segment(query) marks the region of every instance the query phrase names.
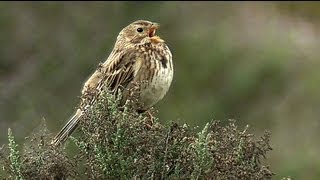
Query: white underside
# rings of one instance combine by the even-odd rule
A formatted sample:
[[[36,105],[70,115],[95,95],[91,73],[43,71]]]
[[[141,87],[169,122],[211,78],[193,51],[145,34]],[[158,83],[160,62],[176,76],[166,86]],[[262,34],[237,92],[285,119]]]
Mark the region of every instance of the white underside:
[[[173,71],[168,68],[161,68],[160,72],[155,76],[154,77],[148,86],[143,91],[140,95],[140,99],[143,103],[145,105],[143,105],[146,109],[149,108],[154,105],[163,98],[169,89],[170,86],[173,78]]]

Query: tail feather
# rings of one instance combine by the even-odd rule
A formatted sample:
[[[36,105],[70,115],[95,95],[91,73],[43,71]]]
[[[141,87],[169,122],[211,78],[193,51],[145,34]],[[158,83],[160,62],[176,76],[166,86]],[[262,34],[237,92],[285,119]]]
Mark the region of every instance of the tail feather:
[[[57,146],[64,143],[67,139],[77,127],[79,123],[81,117],[83,113],[79,108],[74,115],[66,124],[54,138],[52,142],[53,145]]]

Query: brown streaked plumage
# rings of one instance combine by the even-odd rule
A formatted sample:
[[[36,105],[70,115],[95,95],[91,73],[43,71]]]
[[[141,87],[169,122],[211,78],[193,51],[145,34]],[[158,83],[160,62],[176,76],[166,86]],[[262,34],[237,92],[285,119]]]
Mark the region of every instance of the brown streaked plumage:
[[[124,105],[127,100],[134,95],[136,99],[135,103],[133,107],[139,112],[144,112],[164,97],[168,90],[172,81],[173,75],[172,55],[168,47],[160,37],[155,35],[156,30],[159,28],[159,24],[144,20],[137,20],[121,30],[118,36],[114,47],[111,53],[105,62],[99,65],[97,69],[85,83],[82,91],[82,95],[80,105],[76,112],[73,116],[54,138],[52,144],[57,145],[62,144],[76,128],[83,114],[98,98],[103,88],[107,88],[116,95],[118,91],[122,93],[122,98],[119,106]]]

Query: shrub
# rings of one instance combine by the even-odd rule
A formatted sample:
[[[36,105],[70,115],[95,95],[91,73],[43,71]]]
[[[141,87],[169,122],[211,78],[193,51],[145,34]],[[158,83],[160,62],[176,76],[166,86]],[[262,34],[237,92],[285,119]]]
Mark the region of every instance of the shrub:
[[[2,149],[0,154],[5,178],[18,179],[64,179],[68,178],[77,179],[270,179],[273,175],[268,166],[264,165],[262,161],[267,152],[271,150],[269,143],[270,133],[266,132],[259,140],[254,140],[254,135],[247,133],[247,126],[243,131],[238,130],[234,120],[230,120],[228,125],[222,126],[219,121],[213,121],[209,123],[199,132],[185,124],[181,125],[171,122],[164,125],[159,123],[157,118],[152,118],[145,114],[138,114],[130,108],[126,108],[122,111],[118,110],[117,105],[118,100],[108,93],[104,92],[96,103],[85,113],[76,136],[69,138],[77,147],[77,153],[71,157],[66,155],[65,146],[56,148],[50,145],[51,136],[44,125],[40,133],[36,134],[26,146],[24,153],[19,153],[11,131],[8,136],[9,142],[8,147]]]

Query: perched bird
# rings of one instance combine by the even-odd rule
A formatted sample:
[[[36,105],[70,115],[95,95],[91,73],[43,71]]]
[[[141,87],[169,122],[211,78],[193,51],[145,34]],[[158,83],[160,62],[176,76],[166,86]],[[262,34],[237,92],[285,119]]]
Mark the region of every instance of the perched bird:
[[[101,92],[105,88],[116,95],[119,91],[123,97],[120,101],[120,106],[123,106],[129,98],[135,95],[136,101],[133,107],[139,114],[146,111],[164,97],[170,87],[173,77],[173,67],[171,51],[165,43],[160,37],[155,35],[156,31],[159,27],[159,24],[144,20],[139,20],[130,24],[121,30],[118,36],[113,49],[106,61],[100,64],[97,69],[85,83],[82,92],[81,101],[79,107],[73,116],[53,139],[52,144],[56,145],[63,144],[66,140],[76,128],[85,111],[98,99]]]

